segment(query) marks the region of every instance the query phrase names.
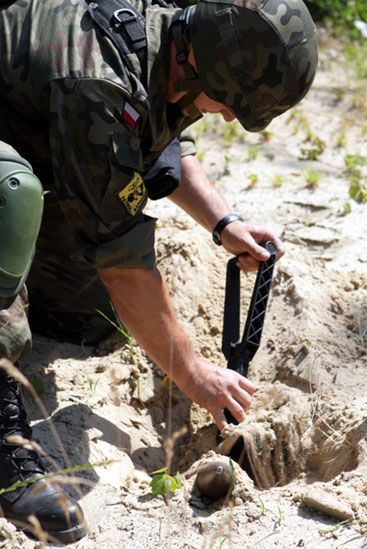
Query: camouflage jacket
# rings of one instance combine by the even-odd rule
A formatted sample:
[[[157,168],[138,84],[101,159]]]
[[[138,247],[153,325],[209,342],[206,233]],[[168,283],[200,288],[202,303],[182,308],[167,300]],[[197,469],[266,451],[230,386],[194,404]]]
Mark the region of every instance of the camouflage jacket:
[[[0,96],[7,123],[0,128],[0,139],[9,143],[30,162],[46,188],[56,190],[62,210],[76,237],[77,249],[75,257],[99,268],[119,265],[132,268],[151,267],[154,263],[154,232],[155,220],[142,213],[148,197],[141,175],[147,165],[193,120],[184,117],[176,107],[167,103],[165,99],[170,57],[168,30],[176,9],[150,7],[146,12],[146,26],[148,50],[146,75],[135,53],[130,55],[133,71],[127,70],[115,46],[96,29],[87,11],[87,4],[82,0],[17,0],[3,5],[0,12]]]

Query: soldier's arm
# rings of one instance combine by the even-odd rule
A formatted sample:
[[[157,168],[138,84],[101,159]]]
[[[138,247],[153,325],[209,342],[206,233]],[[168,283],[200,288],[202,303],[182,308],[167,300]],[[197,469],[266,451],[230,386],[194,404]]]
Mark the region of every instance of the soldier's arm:
[[[179,187],[168,197],[184,210],[210,232],[222,218],[230,213],[230,209],[222,196],[208,178],[196,156],[188,155],[181,160],[181,181]],[[221,235],[222,245],[233,255],[244,254],[240,256],[238,266],[246,271],[257,270],[258,262],[268,259],[268,254],[259,244],[271,239],[275,244],[278,250],[277,254],[279,258],[284,252],[282,244],[273,230],[264,226],[256,226],[239,220],[231,223],[225,227]]]
[[[245,412],[251,404],[251,396],[256,389],[252,383],[235,372],[207,362],[194,354],[190,341],[177,321],[166,285],[157,268],[149,269],[123,269],[115,267],[99,271],[99,276],[106,287],[121,320],[135,339],[145,350],[150,357],[176,384],[186,396],[211,412],[219,428],[223,428],[225,424],[223,409],[228,408],[238,421],[243,421]]]

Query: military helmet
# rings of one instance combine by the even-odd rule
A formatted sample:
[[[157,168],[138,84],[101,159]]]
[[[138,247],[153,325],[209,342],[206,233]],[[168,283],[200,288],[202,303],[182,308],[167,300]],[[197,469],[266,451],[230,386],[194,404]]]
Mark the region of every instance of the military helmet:
[[[283,113],[301,100],[309,89],[313,81],[317,65],[317,43],[315,26],[308,10],[302,0],[199,0],[195,8],[188,8],[187,27],[188,39],[192,46],[197,68],[197,76],[202,90],[212,99],[226,105],[247,131],[258,131],[266,127],[273,118]]]

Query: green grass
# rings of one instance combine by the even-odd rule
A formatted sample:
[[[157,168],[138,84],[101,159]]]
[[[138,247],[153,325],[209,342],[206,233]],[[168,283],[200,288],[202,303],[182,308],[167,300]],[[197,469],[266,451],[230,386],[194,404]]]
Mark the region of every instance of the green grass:
[[[259,180],[259,178],[258,174],[254,173],[251,173],[247,175],[247,179],[249,180],[249,183],[247,187],[245,188],[248,190],[253,189],[257,184]]]
[[[67,479],[63,476],[77,473],[86,472],[98,467],[110,465],[114,461],[110,460],[106,460],[99,462],[90,464],[90,463],[83,464],[69,467],[46,473],[42,475],[38,475],[37,477],[30,477],[22,481],[18,481],[10,486],[0,489],[0,495],[12,492],[18,489],[18,488],[27,486],[33,484],[41,479],[54,479],[56,482],[56,477],[58,482],[67,483]],[[75,479],[69,478],[69,482],[73,483],[77,480],[78,483],[84,483],[84,480],[79,479],[73,478]]]
[[[347,61],[353,69],[357,79],[367,79],[367,43],[358,43],[349,44],[345,49],[345,56]]]
[[[316,170],[310,169],[308,169],[303,171],[303,175],[307,185],[310,189],[313,189],[317,188],[323,176],[324,175],[320,172]]]
[[[284,176],[280,174],[277,174],[273,176],[272,181],[274,187],[276,188],[280,188],[284,183],[286,179],[285,176]]]

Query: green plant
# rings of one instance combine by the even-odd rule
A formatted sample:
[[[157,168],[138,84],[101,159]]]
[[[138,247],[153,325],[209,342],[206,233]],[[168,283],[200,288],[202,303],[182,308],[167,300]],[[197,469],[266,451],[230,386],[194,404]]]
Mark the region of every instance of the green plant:
[[[230,175],[231,171],[230,165],[231,161],[231,157],[232,156],[225,154],[223,159],[224,161],[224,169],[223,171],[224,175]]]
[[[233,460],[230,457],[229,459],[229,464],[231,472],[232,482],[233,485],[236,481],[236,472]]]
[[[309,127],[309,123],[307,118],[301,111],[297,109],[292,109],[288,117],[288,122],[293,122],[294,124],[294,133],[298,133],[301,130],[305,130],[306,132]]]
[[[348,170],[352,170],[357,166],[363,166],[367,165],[367,158],[361,155],[357,154],[349,154],[351,153],[344,155],[344,163],[346,167]]]
[[[139,374],[135,380],[135,383],[136,393],[134,392],[136,395],[137,399],[141,405],[142,403],[143,405],[142,396],[142,380],[140,375]]]
[[[264,516],[269,511],[266,506],[264,502],[260,496],[259,498],[259,502],[258,506],[260,507],[261,514]]]
[[[350,183],[349,188],[349,196],[353,199],[358,202],[363,202],[367,201],[367,186],[363,184],[363,176],[361,168],[367,164],[367,158],[361,155],[357,154],[347,154],[344,158],[345,169],[344,171]]]
[[[311,146],[307,148],[301,148],[299,158],[301,160],[317,160],[324,151],[327,144],[317,136],[313,135],[309,129],[306,135],[306,141],[310,143]]]
[[[306,0],[306,4],[315,20],[325,20],[329,22],[335,34],[339,35],[342,34],[357,39],[361,37],[361,33],[357,28],[355,24],[357,20],[367,21],[367,5],[365,0]]]
[[[357,79],[365,79],[367,76],[367,44],[358,42],[349,44],[345,49],[345,55],[346,59],[351,65]]]
[[[338,212],[340,216],[345,216],[351,213],[352,210],[351,205],[349,201],[345,202],[342,208]]]
[[[257,185],[259,178],[257,174],[256,173],[252,173],[247,175],[247,179],[250,181],[247,187],[245,188],[248,190],[252,189]]]
[[[183,483],[180,474],[178,473],[174,476],[169,475],[166,471],[167,471],[167,467],[151,472],[150,475],[153,476],[150,484],[151,490],[153,496],[162,496],[165,500],[174,494],[176,490],[180,489],[183,485]]]
[[[109,318],[102,310],[96,309],[96,311],[122,335],[126,341],[128,345],[130,350],[132,363],[135,364],[136,362],[136,354],[133,343],[133,339],[127,330],[121,322],[111,302],[111,306],[115,315],[116,321]]]
[[[95,394],[97,386],[99,382],[99,378],[93,380],[93,378],[89,377],[88,376],[87,382],[88,380],[89,391],[91,396],[93,396]]]
[[[285,514],[284,510],[282,510],[278,505],[277,511],[278,509],[278,520],[280,521],[284,520],[285,516]]]
[[[284,176],[280,174],[275,174],[272,180],[273,184],[274,187],[278,188],[282,186],[283,185],[285,181],[285,177]]]
[[[204,160],[206,155],[206,151],[199,149],[197,152],[197,157],[200,163],[201,161],[201,164]]]
[[[232,121],[234,122],[226,123],[223,128],[222,139],[224,146],[229,147],[232,143],[238,139],[239,132],[241,131],[241,127],[239,125],[237,121]]]
[[[346,92],[347,91],[345,87],[338,87],[337,89],[336,87],[334,91],[335,95],[335,100],[338,102],[342,101],[345,96]]]
[[[255,144],[251,146],[250,146],[248,150],[248,159],[251,160],[256,160],[260,150],[260,146],[259,144]]]
[[[161,388],[163,392],[170,391],[173,387],[173,383],[171,379],[167,376],[165,376],[162,381],[161,384]]]
[[[204,116],[198,121],[193,125],[193,130],[195,134],[196,138],[198,138],[202,135],[207,133],[213,129],[213,121],[212,117],[208,116]]]
[[[346,146],[347,140],[346,142],[346,137],[344,133],[341,132],[337,135],[336,140],[336,147],[338,148],[342,148]]]
[[[312,169],[307,169],[303,171],[303,175],[307,185],[309,188],[314,189],[318,186],[323,176],[324,175],[320,172]]]
[[[319,534],[322,536],[328,536],[329,534],[333,537],[335,537],[335,533],[339,530],[340,530],[348,526],[352,523],[353,519],[346,519],[329,528],[321,529],[319,529]]]
[[[357,202],[363,203],[362,202],[367,202],[367,186],[363,186],[360,182],[355,181],[350,183],[349,190],[349,196]]]
[[[262,142],[266,142],[271,141],[269,140],[273,137],[273,133],[272,131],[268,129],[265,129],[260,132],[260,138]]]

